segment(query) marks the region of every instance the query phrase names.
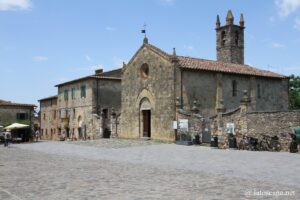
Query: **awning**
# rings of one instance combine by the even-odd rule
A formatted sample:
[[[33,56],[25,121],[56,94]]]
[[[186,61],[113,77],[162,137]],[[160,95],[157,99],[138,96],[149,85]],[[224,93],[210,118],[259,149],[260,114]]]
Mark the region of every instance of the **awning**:
[[[29,126],[29,125],[17,123],[14,123],[10,125],[4,128],[4,129],[8,130],[9,128],[9,130],[16,129],[28,128]]]

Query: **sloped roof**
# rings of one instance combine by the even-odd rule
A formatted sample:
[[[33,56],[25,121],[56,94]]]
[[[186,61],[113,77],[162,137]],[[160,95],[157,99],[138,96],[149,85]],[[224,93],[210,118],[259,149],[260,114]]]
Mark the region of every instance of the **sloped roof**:
[[[184,56],[176,56],[180,68],[198,70],[211,71],[234,74],[247,75],[264,77],[277,78],[287,78],[289,77],[279,74],[269,71],[256,68],[253,67],[248,65],[242,64],[227,63],[225,62],[209,60]],[[145,46],[147,47],[156,53],[171,60],[174,58],[173,55],[169,54],[153,45],[149,44],[144,44],[141,48]]]
[[[38,100],[39,101],[43,101],[52,99],[56,99],[57,97],[57,95],[53,95],[53,96],[46,97]]]
[[[115,70],[114,70],[102,73],[103,74],[95,75],[96,74],[83,77],[77,78],[79,79],[74,79],[66,82],[55,85],[55,87],[63,86],[64,85],[70,84],[81,81],[91,79],[97,79],[112,80],[116,80],[121,81],[121,77],[119,77],[119,72],[123,71],[121,69],[117,69]],[[116,77],[110,75],[115,75]],[[110,74],[108,73],[111,73],[111,74]]]
[[[36,105],[32,104],[15,103],[14,102],[2,100],[0,98],[0,106],[12,106],[27,107],[36,107]]]
[[[136,52],[130,60],[125,66],[125,67],[122,68],[122,71],[126,70],[126,66],[130,65],[133,61],[137,55],[139,51],[145,47],[148,48],[157,54],[169,60],[170,60],[171,56],[171,55],[160,49],[155,46],[148,43],[146,43],[144,42],[143,44]]]
[[[145,44],[145,46],[146,46],[151,49],[151,50],[164,57],[166,57],[170,58],[171,56],[171,55],[162,50],[155,46],[150,44]]]
[[[181,68],[200,70],[212,71],[236,74],[248,75],[265,77],[278,78],[287,78],[286,76],[275,73],[270,71],[258,69],[247,65],[238,64],[221,62],[219,61],[215,61],[190,57],[178,56],[179,64]]]

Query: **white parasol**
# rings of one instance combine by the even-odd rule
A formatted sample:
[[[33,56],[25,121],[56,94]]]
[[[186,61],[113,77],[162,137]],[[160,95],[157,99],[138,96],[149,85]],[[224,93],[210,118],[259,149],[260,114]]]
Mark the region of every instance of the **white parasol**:
[[[4,129],[8,130],[17,129],[28,128],[29,126],[29,125],[17,123],[14,123],[10,125],[4,128]]]

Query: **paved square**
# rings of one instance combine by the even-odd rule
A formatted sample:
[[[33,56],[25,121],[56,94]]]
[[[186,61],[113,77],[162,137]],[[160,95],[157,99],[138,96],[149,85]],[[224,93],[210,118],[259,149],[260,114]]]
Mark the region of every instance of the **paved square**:
[[[225,199],[300,199],[300,155],[283,152],[278,153],[268,152],[254,152],[212,149],[208,147],[190,146],[181,146],[173,144],[162,144],[150,141],[128,140],[121,140],[117,139],[107,140],[103,140],[80,142],[42,142],[27,144],[15,144],[8,148],[0,147],[0,199],[104,199]],[[290,192],[290,196],[278,194],[286,191]]]

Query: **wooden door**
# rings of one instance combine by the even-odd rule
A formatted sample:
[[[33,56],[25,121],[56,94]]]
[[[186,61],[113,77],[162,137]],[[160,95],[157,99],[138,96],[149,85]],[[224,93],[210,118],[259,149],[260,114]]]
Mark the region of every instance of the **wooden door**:
[[[142,111],[143,115],[143,137],[151,137],[151,111],[149,110],[144,110]]]

